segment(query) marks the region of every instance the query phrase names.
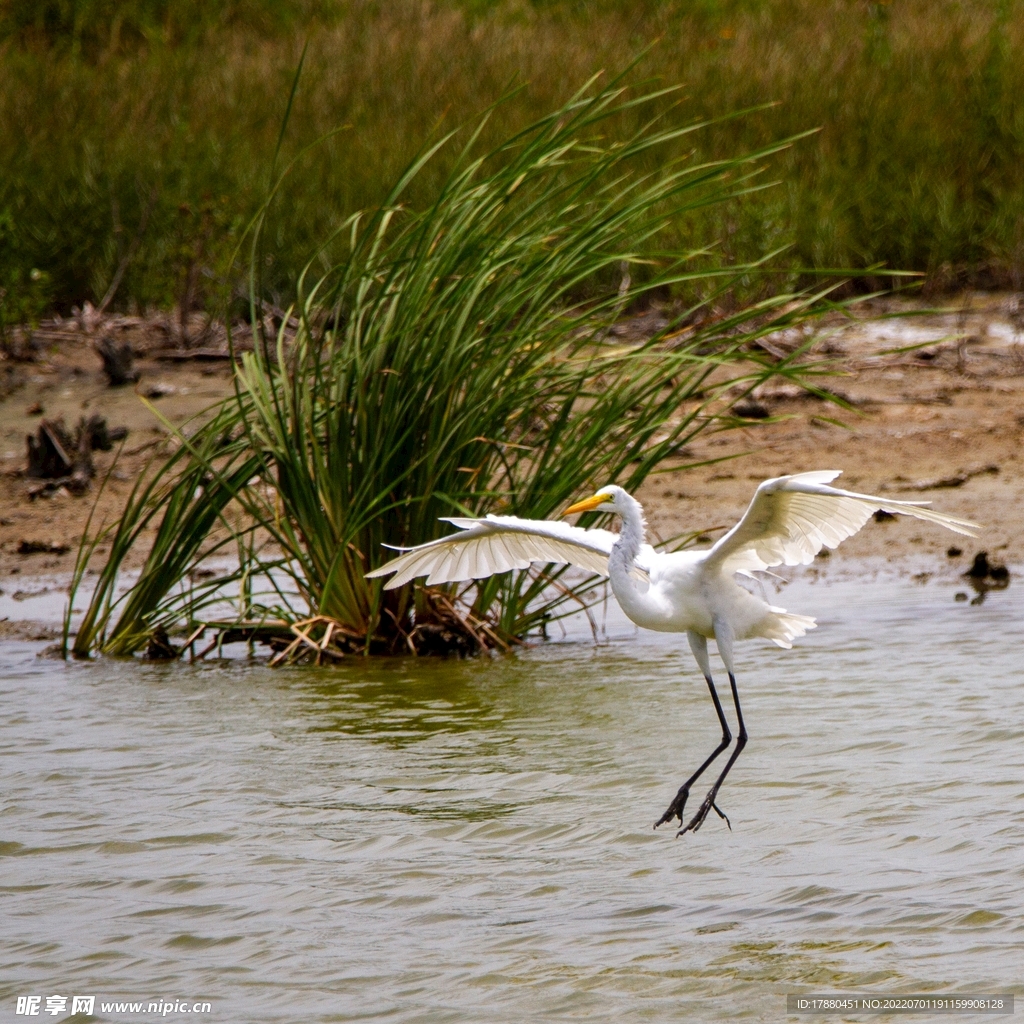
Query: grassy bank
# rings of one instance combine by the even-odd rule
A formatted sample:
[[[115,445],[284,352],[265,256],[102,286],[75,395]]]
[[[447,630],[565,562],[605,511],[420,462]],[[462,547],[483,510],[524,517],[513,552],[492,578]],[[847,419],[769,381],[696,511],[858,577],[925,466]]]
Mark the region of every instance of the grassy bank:
[[[108,300],[113,307],[186,305],[214,307],[239,291],[244,272],[229,263],[237,238],[264,197],[293,73],[306,39],[310,48],[284,145],[285,160],[338,124],[347,127],[300,160],[269,217],[264,271],[268,290],[285,298],[313,246],[352,211],[381,201],[385,185],[432,133],[464,122],[518,82],[526,85],[519,98],[496,111],[484,134],[496,140],[558,105],[596,70],[623,68],[633,54],[654,43],[632,75],[686,86],[668,122],[683,123],[777,100],[776,104],[680,140],[701,159],[731,156],[813,127],[822,131],[772,159],[764,179],[782,182],[722,207],[690,212],[674,224],[672,245],[719,238],[715,261],[744,262],[786,244],[780,267],[869,266],[879,263],[926,272],[934,283],[1019,284],[1024,266],[1024,114],[1024,4],[1018,0],[905,0],[890,4],[836,0],[727,0],[699,3],[506,4],[355,0],[334,6],[254,0],[237,4],[79,3],[6,6],[0,16],[0,320],[19,321],[47,307]],[[409,203],[425,201],[448,171],[441,160],[414,183]],[[625,112],[609,130],[635,131],[643,114]]]

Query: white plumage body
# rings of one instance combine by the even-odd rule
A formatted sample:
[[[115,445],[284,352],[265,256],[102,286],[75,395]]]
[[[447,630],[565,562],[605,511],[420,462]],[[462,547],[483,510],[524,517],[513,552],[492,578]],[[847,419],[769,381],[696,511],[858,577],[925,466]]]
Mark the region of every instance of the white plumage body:
[[[617,512],[622,519],[621,533],[570,526],[566,522],[490,515],[482,519],[449,518],[460,532],[408,550],[368,576],[394,574],[385,587],[394,588],[425,574],[428,584],[477,579],[538,563],[570,563],[610,579],[612,589],[625,614],[640,627],[665,632],[686,632],[717,639],[716,625],[729,624],[732,641],[763,637],[785,648],[815,625],[814,619],[772,606],[737,583],[736,573],[745,575],[774,566],[808,564],[823,546],[834,547],[860,529],[877,509],[924,519],[964,534],[972,534],[975,524],[925,508],[922,504],[853,493],[828,486],[838,471],[818,471],[771,479],[761,484],[742,520],[709,549],[668,553],[655,551],[645,540],[645,527],[641,505],[620,487],[603,488],[586,507]]]
[[[773,640],[781,646],[790,647],[790,641],[815,625],[811,617],[793,615],[768,603],[729,577],[715,571],[708,572],[707,551],[684,551],[658,555],[652,561],[649,589],[644,594],[642,586],[612,587],[616,597],[628,617],[640,627],[662,632],[694,632],[709,639],[715,638],[714,619],[726,619],[732,624],[735,640],[743,640],[761,637]]]

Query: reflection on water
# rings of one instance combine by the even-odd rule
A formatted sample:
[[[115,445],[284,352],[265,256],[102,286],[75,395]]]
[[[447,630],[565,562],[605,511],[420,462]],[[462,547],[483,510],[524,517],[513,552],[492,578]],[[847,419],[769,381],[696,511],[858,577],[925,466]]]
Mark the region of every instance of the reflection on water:
[[[743,645],[739,680],[751,742],[719,797],[734,831],[712,816],[697,836],[651,829],[681,780],[718,741],[715,714],[682,638],[621,630],[608,644],[558,643],[500,660],[350,662],[335,670],[272,670],[242,662],[187,666],[99,663],[67,666],[33,657],[39,645],[6,645],[0,753],[4,784],[0,857],[3,903],[0,1005],[12,1013],[16,996],[57,992],[149,1000],[169,996],[211,1000],[214,1020],[351,1020],[440,1021],[785,1019],[785,993],[843,989],[926,992],[1018,990],[1024,956],[1024,744],[1021,591],[1015,587],[976,607],[952,601],[954,586],[853,583],[789,587],[786,606],[819,614],[822,626],[791,652]]]

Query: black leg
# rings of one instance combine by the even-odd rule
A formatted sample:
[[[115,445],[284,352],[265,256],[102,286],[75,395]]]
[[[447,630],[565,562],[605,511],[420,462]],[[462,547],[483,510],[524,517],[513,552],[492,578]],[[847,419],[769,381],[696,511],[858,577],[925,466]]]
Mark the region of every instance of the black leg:
[[[701,827],[709,812],[712,808],[729,823],[727,818],[715,805],[715,801],[720,788],[732,766],[747,743],[747,735],[738,697],[737,687],[734,675],[730,671],[729,676],[739,727],[739,732],[736,747],[720,775],[711,789],[695,815],[687,825],[677,833],[677,837],[688,831],[697,831]]]
[[[682,824],[684,808],[692,785],[708,767],[730,743],[731,735],[725,715],[711,675],[707,673],[705,676],[722,729],[722,739],[719,745],[702,764],[686,781],[680,788],[666,811],[655,824],[654,828],[678,818]]]

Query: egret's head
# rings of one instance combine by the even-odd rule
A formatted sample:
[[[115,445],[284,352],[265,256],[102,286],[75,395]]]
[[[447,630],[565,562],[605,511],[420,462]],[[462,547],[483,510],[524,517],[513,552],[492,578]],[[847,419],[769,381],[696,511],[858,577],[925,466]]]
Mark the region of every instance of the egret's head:
[[[595,494],[576,503],[564,510],[563,516],[575,513],[590,511],[601,511],[620,512],[621,508],[617,502],[620,496],[625,494],[622,488],[614,485],[610,485],[601,488]]]

